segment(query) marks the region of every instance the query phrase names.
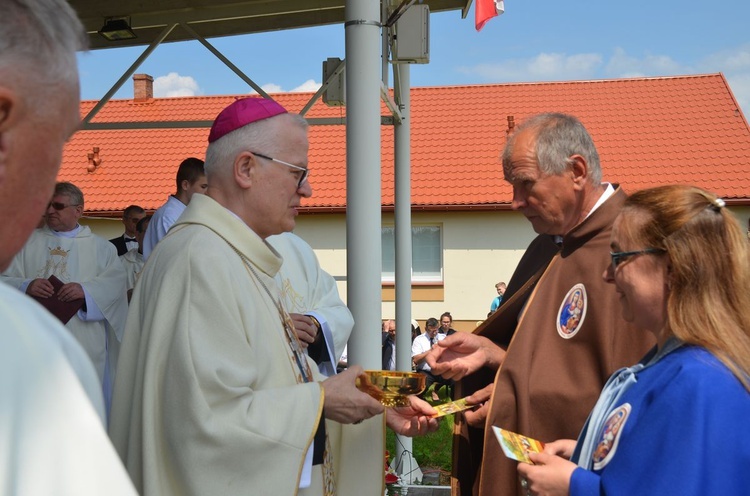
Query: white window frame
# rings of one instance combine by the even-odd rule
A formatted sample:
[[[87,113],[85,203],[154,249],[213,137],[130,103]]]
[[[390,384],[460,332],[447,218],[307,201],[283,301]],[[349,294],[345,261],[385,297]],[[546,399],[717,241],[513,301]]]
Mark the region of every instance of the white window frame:
[[[443,283],[444,279],[443,232],[444,228],[442,224],[434,223],[412,225],[412,259],[411,280],[412,284],[430,284]],[[439,270],[432,272],[419,272],[415,273],[414,266],[414,257],[417,251],[414,247],[416,244],[414,240],[415,236],[415,232],[425,228],[437,229],[439,246],[437,248],[439,259]],[[381,245],[383,256],[383,270],[381,274],[381,283],[391,284],[395,282],[395,226],[391,225],[383,225],[381,229]],[[392,231],[393,247],[393,264],[394,270],[391,272],[385,272],[385,258],[387,251],[385,245],[386,230]]]

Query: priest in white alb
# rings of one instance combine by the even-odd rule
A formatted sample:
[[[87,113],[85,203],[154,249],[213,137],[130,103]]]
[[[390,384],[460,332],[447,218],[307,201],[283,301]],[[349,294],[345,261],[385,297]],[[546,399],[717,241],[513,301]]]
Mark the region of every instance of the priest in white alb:
[[[292,319],[301,344],[317,364],[320,371],[327,376],[336,374],[336,367],[347,343],[354,324],[353,316],[339,295],[335,279],[321,268],[315,253],[308,243],[298,236],[290,232],[272,236],[266,240],[279,254],[283,260],[282,266],[276,277],[277,282],[281,290],[283,302]]]
[[[44,226],[34,231],[25,245],[2,276],[4,281],[31,296],[41,300],[52,298],[55,291],[48,277],[55,275],[63,284],[56,296],[63,302],[83,299],[83,305],[65,325],[86,351],[96,370],[103,388],[105,403],[109,405],[117,361],[117,356],[127,317],[126,273],[117,255],[116,248],[107,240],[93,234],[88,226],[83,226],[78,223],[84,208],[83,194],[79,188],[69,182],[58,182],[47,208]]]
[[[265,238],[293,230],[300,201],[313,193],[307,178],[308,149],[307,124],[301,116],[291,114],[270,99],[248,98],[236,101],[221,112],[211,128],[205,166],[208,182],[207,195],[195,195],[180,218],[153,251],[134,290],[114,395],[109,435],[142,496],[259,494],[276,496],[361,495],[381,496],[384,492],[383,464],[385,423],[404,435],[420,434],[437,428],[432,407],[415,398],[409,407],[385,410],[379,402],[354,387],[362,368],[357,366],[326,379],[303,351],[276,278],[283,260]]]

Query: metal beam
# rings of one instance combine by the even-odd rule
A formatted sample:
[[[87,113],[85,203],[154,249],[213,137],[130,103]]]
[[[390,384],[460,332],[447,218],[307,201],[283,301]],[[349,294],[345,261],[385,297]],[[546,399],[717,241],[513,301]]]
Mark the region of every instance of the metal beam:
[[[182,22],[179,25],[184,29],[203,45],[239,77],[264,98],[272,100],[272,98],[258,85],[241,70],[228,59],[217,49],[204,38],[192,29],[192,27],[186,23]]]
[[[140,121],[118,122],[95,122],[81,123],[80,130],[130,130],[145,129],[196,128],[210,128],[213,122],[209,120],[191,120],[189,121]],[[320,117],[316,118],[306,118],[309,125],[314,126],[339,125],[346,125],[347,121],[347,117]],[[383,126],[391,126],[395,124],[395,119],[390,116],[380,116],[380,124]]]
[[[85,124],[89,123],[98,112],[111,98],[119,89],[127,79],[129,79],[141,64],[156,48],[169,34],[178,24],[171,24],[164,29],[160,34],[144,51],[105,95],[85,117],[82,122]]]

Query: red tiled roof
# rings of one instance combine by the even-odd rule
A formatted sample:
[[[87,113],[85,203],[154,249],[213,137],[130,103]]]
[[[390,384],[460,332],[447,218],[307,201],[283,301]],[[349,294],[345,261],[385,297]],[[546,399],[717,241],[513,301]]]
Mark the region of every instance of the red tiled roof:
[[[538,112],[557,111],[577,115],[591,132],[601,155],[604,180],[623,184],[628,191],[669,183],[697,184],[725,198],[750,204],[750,129],[722,74],[691,76],[546,83],[508,84],[412,88],[412,202],[416,208],[450,208],[455,209],[508,208],[512,192],[502,178],[499,156],[506,138],[507,116],[514,116],[516,124]],[[204,157],[208,128],[93,131],[78,131],[65,148],[59,179],[75,182],[86,194],[86,210],[90,213],[118,212],[133,202],[151,210],[159,207],[174,190],[177,165],[188,156]],[[345,129],[342,124],[310,127],[310,166],[314,196],[303,204],[307,208],[341,210],[345,205]],[[141,102],[114,100],[105,105],[92,122],[211,120],[237,96],[213,96],[181,98],[160,98]],[[393,205],[393,132],[390,126],[382,126],[382,201],[385,208]],[[273,94],[274,98],[291,111],[300,111],[311,97],[309,93]],[[344,117],[345,108],[327,106],[318,101],[306,117]],[[87,173],[87,153],[98,145],[103,164],[93,173]],[[96,104],[92,100],[80,104],[83,116]]]

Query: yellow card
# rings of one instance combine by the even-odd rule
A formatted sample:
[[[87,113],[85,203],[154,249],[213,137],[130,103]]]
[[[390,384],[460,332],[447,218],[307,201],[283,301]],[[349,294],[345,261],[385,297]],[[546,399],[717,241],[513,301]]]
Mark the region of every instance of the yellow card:
[[[544,448],[544,443],[534,439],[512,432],[500,428],[496,426],[492,426],[493,431],[505,455],[509,458],[522,462],[533,464],[528,456],[528,452],[541,452]]]
[[[460,412],[464,410],[472,408],[478,405],[471,405],[466,403],[466,397],[458,400],[434,406],[432,407],[439,412],[432,417],[437,418],[450,414]]]

